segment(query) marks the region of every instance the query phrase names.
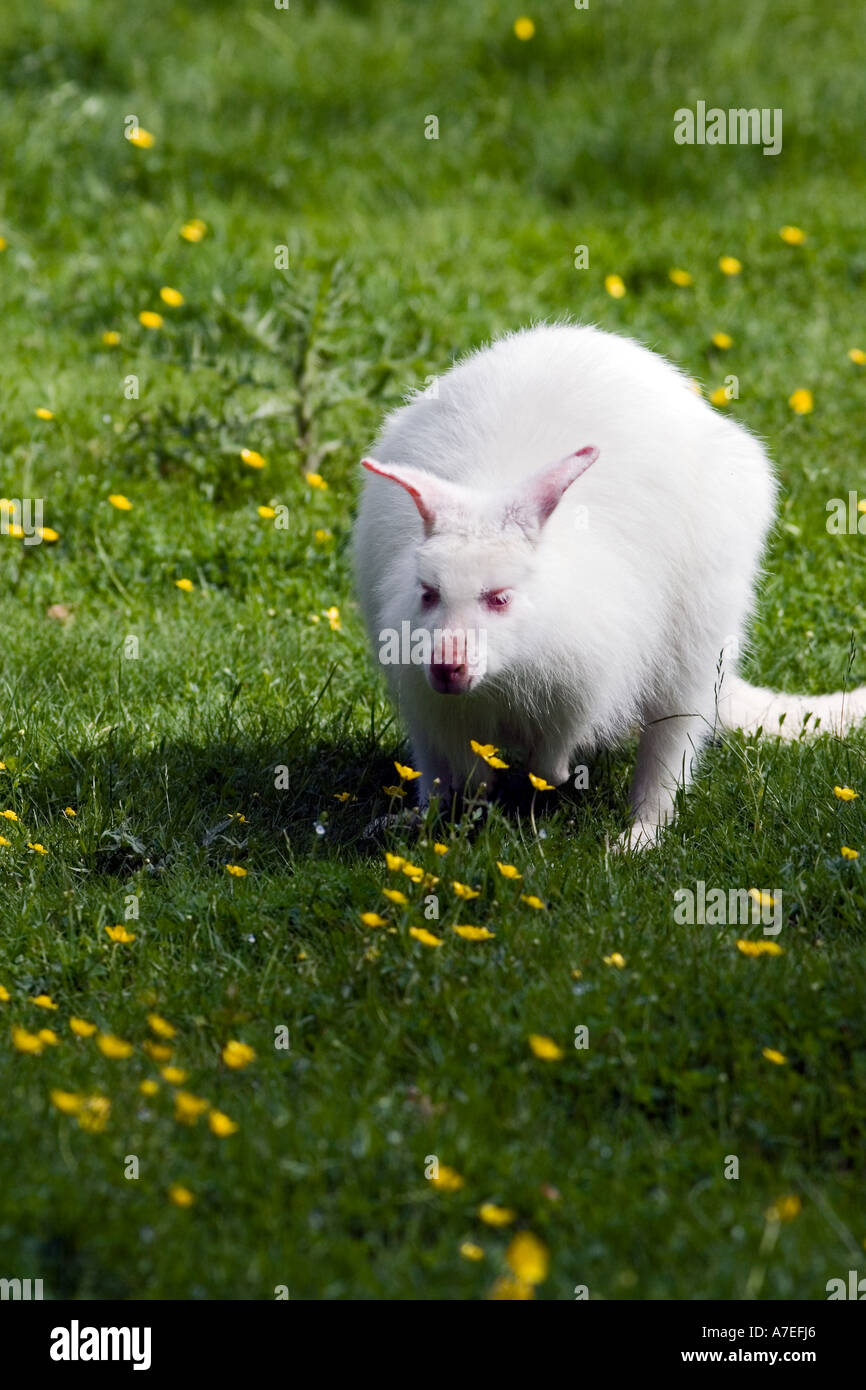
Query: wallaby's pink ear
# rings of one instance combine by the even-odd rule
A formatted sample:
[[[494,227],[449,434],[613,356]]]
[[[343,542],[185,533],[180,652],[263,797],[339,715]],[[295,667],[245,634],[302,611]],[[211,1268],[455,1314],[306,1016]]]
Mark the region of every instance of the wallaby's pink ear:
[[[554,464],[546,466],[531,476],[514,494],[509,503],[509,512],[518,516],[529,514],[539,530],[553,513],[565,492],[597,459],[599,450],[593,446],[586,446]]]
[[[395,482],[410,494],[424,523],[425,534],[429,536],[434,529],[438,517],[448,508],[453,509],[461,504],[457,487],[425,471],[408,466],[388,464],[382,464],[372,459],[362,459],[361,464],[367,470]]]

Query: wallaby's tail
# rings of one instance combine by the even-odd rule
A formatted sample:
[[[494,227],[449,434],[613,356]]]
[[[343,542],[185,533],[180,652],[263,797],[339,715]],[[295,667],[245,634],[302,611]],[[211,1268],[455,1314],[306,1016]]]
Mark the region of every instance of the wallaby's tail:
[[[755,734],[761,728],[766,736],[777,736],[790,741],[821,732],[843,734],[866,718],[866,685],[848,691],[816,696],[790,695],[750,685],[739,677],[726,674],[719,689],[718,708],[719,721],[723,727]]]

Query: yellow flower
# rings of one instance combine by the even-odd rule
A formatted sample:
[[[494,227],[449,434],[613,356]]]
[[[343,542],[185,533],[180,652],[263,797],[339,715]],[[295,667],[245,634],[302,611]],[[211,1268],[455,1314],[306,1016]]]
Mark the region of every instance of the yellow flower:
[[[406,861],[401,865],[402,872],[405,876],[409,877],[412,882],[418,883],[422,881],[424,877],[424,870],[408,861]]]
[[[408,766],[395,761],[394,765],[401,779],[409,781],[414,780],[422,775],[420,771],[417,771]]]
[[[680,287],[689,287],[693,282],[693,277],[688,271],[678,268],[674,268],[669,271],[669,279],[676,285]]]
[[[151,1012],[147,1014],[147,1022],[152,1031],[160,1037],[169,1039],[176,1036],[177,1030],[173,1025],[156,1013]]]
[[[326,611],[325,616],[328,618],[330,627],[332,631],[339,631],[341,627],[339,608],[333,605]]]
[[[385,794],[391,797],[405,797],[405,791],[402,787],[395,785],[383,785],[382,789]]]
[[[748,889],[749,896],[762,908],[772,908],[775,904],[775,898],[773,893],[763,891],[755,888]]]
[[[112,941],[119,943],[127,944],[133,942],[136,938],[135,934],[127,932],[123,926],[119,924],[112,927],[105,926],[106,933]]]
[[[436,854],[440,856],[446,855],[449,851],[449,846],[439,842],[435,842],[433,845],[433,849]]]
[[[798,414],[804,414],[811,413],[814,408],[813,394],[809,389],[803,388],[799,388],[792,393],[788,402],[793,411]]]
[[[516,1213],[512,1210],[489,1202],[481,1205],[478,1214],[485,1223],[494,1227],[500,1227],[510,1224],[515,1219]]]
[[[714,346],[721,350],[728,350],[733,344],[733,338],[725,332],[719,331],[712,335],[712,342]]]
[[[139,313],[138,318],[140,323],[145,327],[152,330],[160,329],[164,323],[162,315],[154,311],[148,311],[146,310]]]
[[[37,1035],[42,1042],[48,1045],[59,1045],[59,1039],[54,1031],[50,1029],[45,1028],[40,1030]]]
[[[550,1038],[544,1035],[531,1034],[528,1039],[531,1050],[536,1057],[542,1060],[553,1061],[562,1059],[566,1053]]]
[[[472,888],[460,882],[452,880],[452,886],[456,894],[463,900],[470,900],[480,896],[480,891]]]
[[[777,1050],[765,1047],[762,1051],[762,1055],[769,1061],[777,1065],[782,1065],[786,1063],[787,1059],[784,1054]]]
[[[736,943],[737,948],[746,956],[754,958],[764,955],[780,955],[784,953],[784,949],[774,942],[760,940],[738,939]]]
[[[0,816],[10,821],[17,822],[19,818],[17,814],[12,809],[8,809],[0,812]]]
[[[766,1220],[773,1222],[789,1222],[794,1220],[802,1209],[802,1202],[799,1196],[795,1194],[790,1194],[778,1198],[765,1213]]]
[[[237,1123],[233,1121],[226,1115],[222,1112],[215,1110],[211,1110],[208,1120],[209,1126],[213,1133],[220,1137],[228,1137],[237,1131],[239,1127]]]
[[[0,834],[0,845],[6,846],[10,846],[11,842],[4,836]]]
[[[534,22],[529,17],[520,17],[515,22],[513,28],[514,33],[517,38],[522,41],[530,41],[534,36],[536,31]]]
[[[411,927],[409,930],[409,935],[428,947],[438,947],[444,944],[443,939],[436,936],[424,928]]]
[[[5,251],[8,246],[8,240],[4,237],[0,236],[0,252]]]
[[[392,872],[400,870],[407,861],[403,857],[386,851],[385,857],[387,868]]]
[[[806,235],[804,231],[797,226],[785,225],[779,231],[780,237],[788,244],[794,246],[800,246],[806,239]]]
[[[317,472],[306,472],[305,477],[306,481],[312,488],[320,490],[327,490],[328,484],[324,478]]]
[[[161,1075],[169,1084],[178,1086],[182,1085],[188,1079],[188,1072],[184,1069],[173,1066],[166,1066],[161,1069]]]
[[[542,777],[529,773],[528,776],[532,786],[538,791],[547,791],[555,789],[553,785],[549,783]]]
[[[223,1049],[222,1056],[225,1063],[232,1069],[239,1069],[244,1067],[254,1060],[256,1055],[254,1049],[245,1043],[235,1040],[230,1040]]]
[[[0,985],[0,1002],[7,1002],[10,1000],[11,996],[9,992],[4,985]]]
[[[59,533],[51,527],[43,527],[38,529],[38,534],[41,540],[51,543],[60,539]]]
[[[44,1045],[38,1035],[18,1026],[13,1026],[11,1033],[12,1044],[18,1051],[35,1055],[40,1055],[44,1049]]]
[[[110,494],[108,500],[112,506],[119,510],[128,511],[132,510],[132,503],[124,495],[118,494]]]
[[[544,1282],[548,1276],[549,1268],[549,1252],[546,1246],[536,1237],[527,1230],[514,1236],[506,1250],[505,1259],[511,1270],[522,1282],[533,1286]]]
[[[482,744],[473,739],[470,739],[470,746],[475,753],[485,759],[494,755],[498,752],[497,747],[491,744]]]
[[[603,957],[603,961],[606,965],[621,969],[625,967],[626,962],[623,956],[618,951]]]
[[[501,1276],[494,1282],[488,1296],[491,1301],[531,1301],[535,1299],[534,1289],[528,1284],[513,1276]]]
[[[534,895],[521,895],[521,901],[536,910],[546,910],[546,904],[538,897]]]
[[[268,505],[259,505],[257,511],[259,516],[264,519],[273,519],[277,514],[275,509]]]
[[[840,852],[843,858],[850,860],[856,860],[859,856],[859,851],[850,848],[846,846],[842,846]]]
[[[730,404],[731,399],[728,394],[727,390],[724,386],[720,386],[712,391],[710,395],[710,400],[712,404],[718,407],[722,407]]]
[[[114,1035],[108,1034],[102,1034],[97,1037],[97,1045],[104,1056],[110,1059],[127,1059],[133,1052],[133,1045]]]
[[[194,591],[195,585],[189,578],[182,578],[175,581],[175,586],[185,593],[190,593]]]
[[[262,469],[266,467],[266,459],[258,452],[245,447],[240,454],[241,460],[247,465],[256,469]]]
[[[108,347],[115,347],[120,345],[121,340],[121,336],[119,332],[115,330],[106,330],[102,335],[102,344]]]
[[[48,855],[48,852],[44,846],[39,842],[27,842],[27,848],[34,852],[44,855]]]
[[[617,274],[611,274],[605,277],[604,284],[606,290],[611,297],[615,299],[620,299],[626,295],[626,287],[621,277]]]
[[[155,142],[155,138],[152,133],[141,127],[133,132],[126,133],[126,137],[128,141],[138,148],[147,149],[152,147]]]
[[[730,276],[738,275],[742,269],[742,264],[737,258],[727,255],[723,255],[719,261],[719,267],[724,274]]]
[[[510,766],[504,761],[496,756],[487,756],[484,760],[491,768],[498,769],[506,769]]]
[[[81,1108],[83,1098],[80,1094],[69,1092],[59,1089],[52,1089],[49,1094],[52,1103],[61,1113],[69,1115],[77,1114]]]
[[[463,1241],[459,1248],[459,1252],[462,1258],[475,1262],[483,1260],[484,1254],[483,1248],[471,1241]]]
[[[850,801],[858,797],[859,793],[848,787],[834,786],[833,790],[836,798],[842,801]]]
[[[140,1082],[139,1089],[140,1093],[147,1097],[151,1097],[157,1094],[159,1090],[159,1086],[157,1082],[151,1079],[146,1079]]]
[[[79,1037],[91,1037],[97,1030],[97,1026],[85,1020],[74,1016],[69,1018],[69,1025],[72,1032]]]
[[[374,911],[361,913],[360,918],[364,925],[372,928],[385,926],[388,924],[386,919]]]
[[[176,1091],[175,1096],[175,1120],[190,1125],[195,1124],[200,1115],[210,1109],[210,1103],[205,1099],[197,1097],[186,1091]]]
[[[866,351],[859,348],[853,348],[848,351],[849,359],[857,365],[866,365]]]
[[[470,925],[453,925],[452,930],[464,939],[472,941],[486,941],[495,937],[495,933],[490,932],[487,928]]]
[[[231,876],[239,878],[247,876],[248,870],[242,866],[234,864],[226,864],[226,870]]]
[[[519,880],[523,876],[515,866],[496,861],[498,869],[503,877],[512,880]]]
[[[465,1184],[465,1179],[455,1170],[445,1165],[439,1165],[437,1176],[430,1179],[433,1186],[438,1190],[450,1192],[460,1190]]]
[[[34,412],[37,417],[38,418],[45,421],[49,421],[54,419],[54,412],[47,408],[43,407],[39,407]]]
[[[86,1098],[82,1103],[79,1113],[79,1124],[81,1128],[90,1133],[102,1133],[106,1127],[111,1109],[111,1102],[109,1098],[97,1094]]]
[[[191,243],[197,243],[201,241],[206,233],[207,229],[206,223],[201,218],[194,218],[182,225],[179,234],[182,238]]]
[[[391,889],[383,889],[383,895],[396,905],[404,906],[408,905],[409,901],[408,897],[399,890]]]
[[[153,1060],[159,1062],[169,1062],[173,1054],[173,1048],[165,1044],[158,1044],[147,1038],[142,1045],[143,1050]]]
[[[49,995],[43,993],[35,997],[31,997],[31,1001],[38,1006],[44,1008],[55,1011],[58,1007],[52,1000]]]
[[[189,1208],[194,1204],[195,1198],[193,1194],[187,1187],[177,1183],[171,1185],[168,1191],[168,1195],[171,1202],[175,1205],[181,1208]]]
[[[160,289],[160,298],[168,305],[172,307],[178,307],[184,304],[184,297],[177,289],[166,286]]]
[[[325,544],[334,538],[331,531],[325,528],[317,528],[314,533],[314,541],[318,544]]]

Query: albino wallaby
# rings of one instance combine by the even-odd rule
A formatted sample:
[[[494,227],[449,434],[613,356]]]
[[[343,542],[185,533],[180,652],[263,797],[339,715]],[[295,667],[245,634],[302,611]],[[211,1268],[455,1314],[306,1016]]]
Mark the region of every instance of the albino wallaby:
[[[570,756],[611,745],[637,726],[641,732],[631,795],[634,822],[619,847],[647,847],[673,814],[677,787],[688,785],[695,754],[716,725],[796,738],[809,726],[841,732],[866,715],[866,688],[818,697],[787,696],[746,684],[733,669],[744,647],[763,547],[773,517],[776,486],[768,454],[746,429],[711,408],[679,370],[636,342],[588,326],[539,326],[504,338],[455,365],[426,392],[389,415],[368,469],[355,534],[356,573],[366,623],[409,729],[422,803],[436,790],[462,789],[469,778],[492,779],[469,740],[525,751],[529,770],[556,785],[568,780]]]

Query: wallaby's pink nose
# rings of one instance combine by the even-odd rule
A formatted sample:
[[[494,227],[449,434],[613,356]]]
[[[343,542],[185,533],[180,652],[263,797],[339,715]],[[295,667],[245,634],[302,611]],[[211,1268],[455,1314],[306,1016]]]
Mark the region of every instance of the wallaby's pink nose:
[[[437,692],[445,694],[456,694],[465,692],[471,683],[471,676],[468,671],[466,664],[444,663],[434,663],[429,667],[431,684]]]

